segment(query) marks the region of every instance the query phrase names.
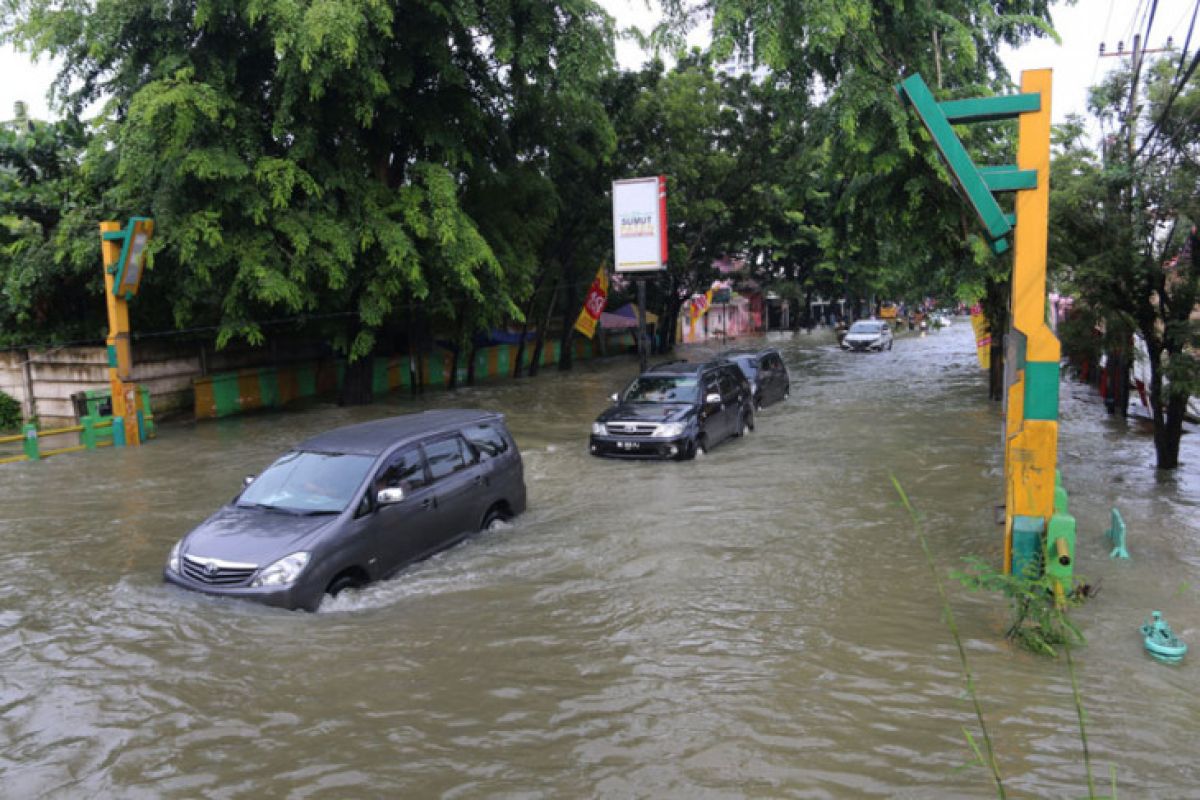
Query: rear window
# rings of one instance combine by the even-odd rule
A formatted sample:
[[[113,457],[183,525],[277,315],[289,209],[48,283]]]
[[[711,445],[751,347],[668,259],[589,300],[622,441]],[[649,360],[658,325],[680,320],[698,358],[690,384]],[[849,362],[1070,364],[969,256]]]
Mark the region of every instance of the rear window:
[[[466,428],[462,432],[466,439],[473,444],[480,453],[483,459],[496,458],[508,450],[508,443],[503,434],[496,428],[491,425],[479,424]]]

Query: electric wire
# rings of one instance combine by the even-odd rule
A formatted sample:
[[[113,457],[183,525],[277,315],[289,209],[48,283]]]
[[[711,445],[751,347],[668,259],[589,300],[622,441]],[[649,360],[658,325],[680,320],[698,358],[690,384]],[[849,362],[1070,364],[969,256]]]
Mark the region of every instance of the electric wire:
[[[1101,39],[1101,45],[1107,38],[1108,32],[1111,22],[1116,0],[1110,0],[1109,8]],[[1095,85],[1096,77],[1099,67],[1101,56],[1098,50],[1095,60],[1092,76],[1089,82],[1089,86]]]

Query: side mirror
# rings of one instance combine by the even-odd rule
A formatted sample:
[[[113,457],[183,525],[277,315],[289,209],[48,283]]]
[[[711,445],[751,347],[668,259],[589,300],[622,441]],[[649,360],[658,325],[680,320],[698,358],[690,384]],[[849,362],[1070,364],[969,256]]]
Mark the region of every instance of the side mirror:
[[[705,396],[705,405],[719,405],[721,402],[721,394],[713,392],[715,393],[710,393]]]
[[[252,474],[244,475],[242,482],[244,487],[248,486],[256,479],[256,475]]]
[[[379,491],[376,496],[376,501],[378,505],[382,506],[394,504],[401,502],[404,498],[404,490],[395,486],[394,488],[387,488]]]
[[[615,392],[610,395],[611,402],[615,404],[619,402],[619,394]]]

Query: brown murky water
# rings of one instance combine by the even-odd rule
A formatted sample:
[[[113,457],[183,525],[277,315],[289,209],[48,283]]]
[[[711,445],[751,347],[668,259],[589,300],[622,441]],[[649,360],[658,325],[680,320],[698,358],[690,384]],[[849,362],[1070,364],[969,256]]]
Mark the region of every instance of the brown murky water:
[[[920,550],[887,478],[894,470],[926,517],[929,536],[945,571],[971,553],[999,559],[1001,536],[992,515],[1000,494],[999,409],[986,401],[967,326],[962,320],[939,335],[899,339],[892,354],[845,356],[822,333],[777,339],[793,374],[793,397],[759,415],[757,432],[690,464],[602,462],[584,451],[589,421],[636,369],[632,359],[580,365],[575,372],[350,410],[327,406],[214,423],[167,426],[151,445],[0,468],[0,794],[6,797],[423,797],[478,798],[995,797],[987,773],[973,766],[962,728],[976,729],[953,648]],[[283,449],[314,431],[425,406],[491,407],[505,411],[525,457],[531,510],[508,529],[475,538],[380,585],[339,597],[313,616],[218,600],[166,588],[159,575],[170,546]],[[1194,648],[1200,647],[1200,437],[1187,436],[1180,475],[1154,475],[1150,437],[1136,426],[1109,421],[1086,387],[1067,386],[1063,397],[1062,466],[1080,528],[1078,570],[1104,590],[1075,616],[1089,640],[1076,656],[1093,765],[1104,788],[1115,765],[1121,797],[1200,798],[1198,658],[1170,668],[1144,657],[1136,628],[1157,607]],[[1081,746],[1065,665],[1014,652],[1001,638],[1007,613],[999,599],[951,589],[1010,797],[1085,797]],[[1103,532],[1113,502],[1129,523],[1132,562],[1109,562]]]

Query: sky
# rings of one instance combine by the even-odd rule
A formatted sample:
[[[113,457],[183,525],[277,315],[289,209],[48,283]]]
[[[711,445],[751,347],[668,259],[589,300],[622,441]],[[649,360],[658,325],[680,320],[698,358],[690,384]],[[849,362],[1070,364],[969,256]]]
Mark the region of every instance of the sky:
[[[1102,78],[1106,72],[1121,63],[1122,57],[1099,57],[1099,45],[1104,41],[1108,53],[1116,52],[1118,41],[1123,41],[1126,52],[1131,49],[1133,29],[1145,30],[1148,9],[1154,0],[1079,0],[1075,6],[1057,5],[1053,12],[1055,26],[1062,37],[1061,46],[1045,39],[1005,53],[1005,62],[1016,81],[1022,69],[1047,68],[1054,69],[1052,107],[1054,121],[1061,121],[1070,113],[1086,115],[1086,89]],[[3,45],[0,49],[0,120],[11,118],[14,102],[24,99],[34,117],[47,119],[52,117],[47,104],[46,93],[55,73],[54,66],[45,59],[35,64],[25,55]],[[1158,0],[1149,46],[1153,48],[1165,47],[1168,36],[1173,36],[1175,48],[1182,48],[1196,0]],[[658,17],[657,6],[644,0],[599,0],[621,27],[633,25],[647,30]],[[618,43],[618,61],[623,67],[635,68],[646,59],[633,42]],[[692,37],[695,43],[703,43],[704,34],[701,30]],[[1193,36],[1192,51],[1200,40],[1200,29]]]

